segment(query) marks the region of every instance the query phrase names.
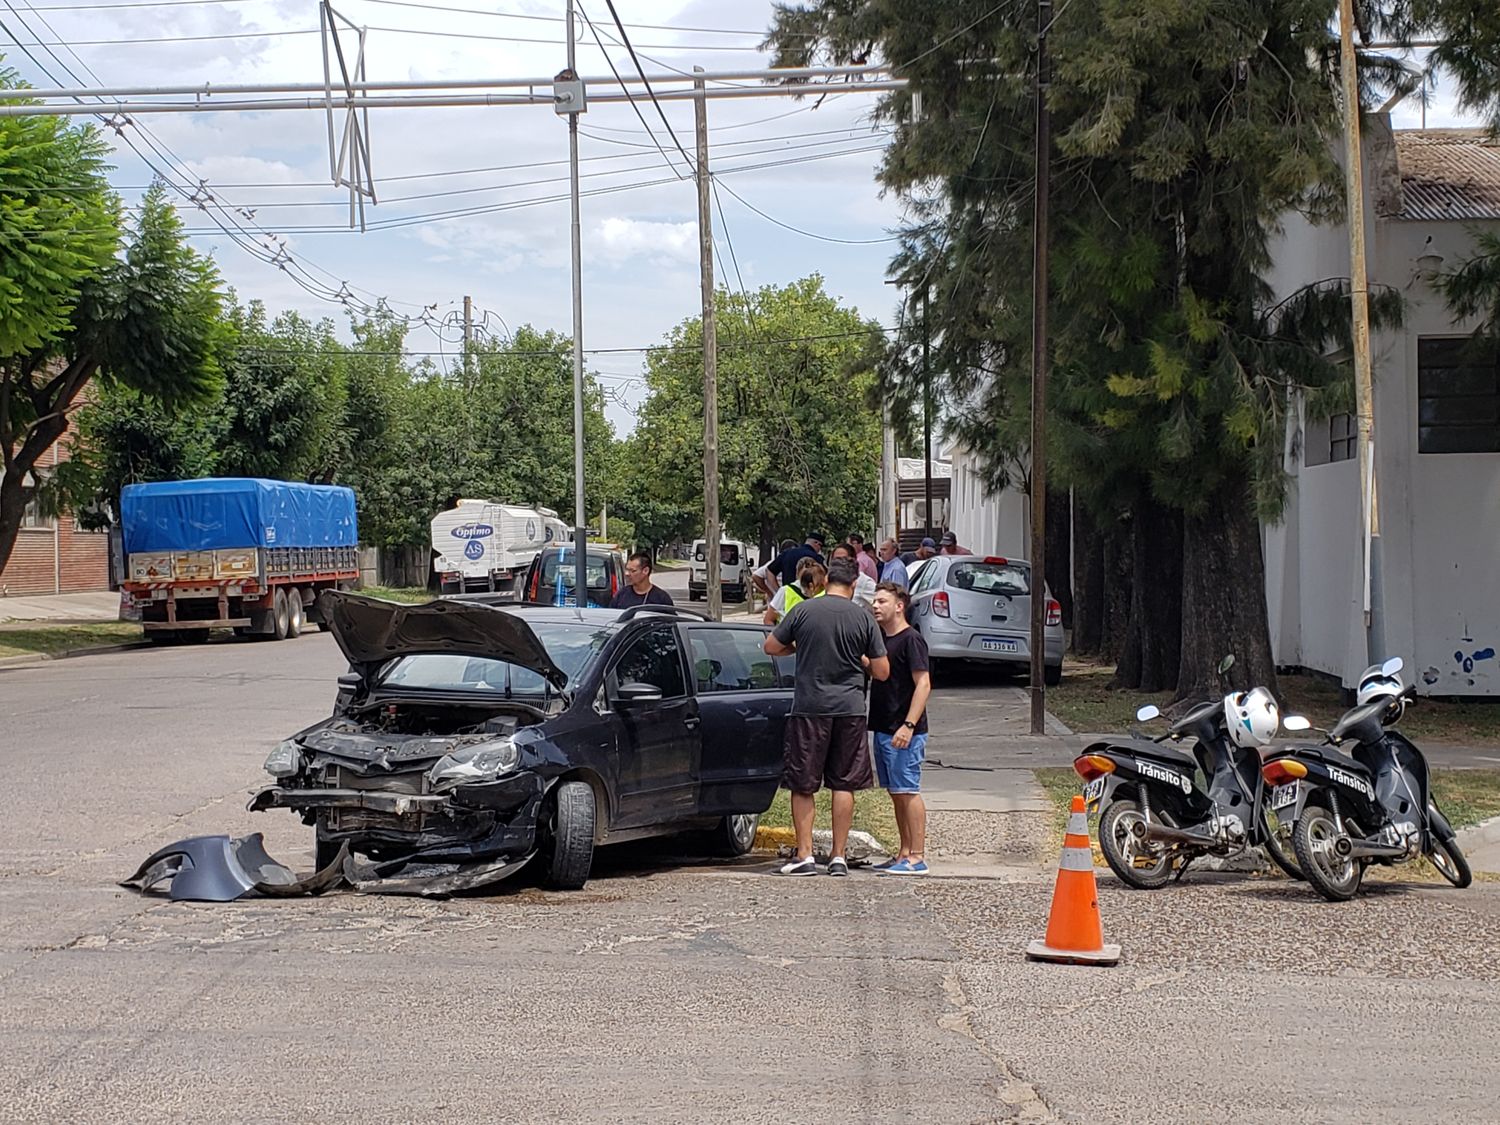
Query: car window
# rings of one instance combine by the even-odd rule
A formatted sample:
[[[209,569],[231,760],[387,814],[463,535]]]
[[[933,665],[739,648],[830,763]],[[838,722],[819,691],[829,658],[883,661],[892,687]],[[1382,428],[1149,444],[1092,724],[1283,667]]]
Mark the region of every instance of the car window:
[[[984,561],[964,561],[952,565],[949,569],[946,582],[949,588],[991,595],[1023,596],[1029,594],[1029,567],[1008,563]]]
[[[924,560],[918,564],[918,571],[909,589],[910,594],[918,594],[926,591],[934,586],[941,566],[931,560]]]
[[[687,694],[675,628],[669,624],[652,627],[629,643],[613,669],[612,679],[615,686],[628,682],[637,682],[650,684],[660,689],[664,698],[675,698]]]
[[[607,587],[609,583],[609,557],[590,554],[587,558],[587,582],[590,587]],[[559,578],[559,560],[560,552],[553,552],[543,556],[541,567],[541,586],[555,589]],[[570,552],[562,565],[561,581],[564,589],[572,591],[575,579],[575,560]]]
[[[771,690],[780,686],[780,675],[774,658],[764,653],[765,630],[750,628],[716,629],[695,628],[688,631],[688,639],[696,689],[699,694],[730,691]]]
[[[380,686],[440,690],[509,692],[516,695],[542,695],[545,689],[543,677],[537,672],[496,659],[454,654],[419,653],[396,658],[385,670],[379,681]],[[576,683],[610,635],[608,631],[584,624],[534,621],[530,625],[554,663],[567,674],[570,683]]]

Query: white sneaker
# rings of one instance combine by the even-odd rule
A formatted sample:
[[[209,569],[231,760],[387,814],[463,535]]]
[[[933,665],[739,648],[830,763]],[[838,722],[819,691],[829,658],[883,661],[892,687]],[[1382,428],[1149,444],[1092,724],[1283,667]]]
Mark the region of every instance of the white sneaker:
[[[782,875],[817,875],[817,866],[814,858],[810,856],[802,859],[794,858],[780,868],[778,873]]]
[[[844,857],[840,856],[830,858],[827,869],[827,874],[831,876],[847,876],[849,873],[849,868],[847,862]]]

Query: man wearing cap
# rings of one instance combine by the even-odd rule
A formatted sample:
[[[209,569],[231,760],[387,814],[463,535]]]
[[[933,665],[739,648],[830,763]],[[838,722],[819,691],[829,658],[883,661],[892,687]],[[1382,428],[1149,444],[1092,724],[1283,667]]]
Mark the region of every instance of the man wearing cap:
[[[906,552],[901,555],[901,560],[908,568],[915,563],[932,557],[938,553],[938,545],[930,536],[922,539],[918,549],[913,552]]]
[[[946,556],[966,555],[972,555],[971,551],[959,545],[955,534],[951,531],[946,531],[940,539],[941,548],[939,553]]]
[[[826,562],[823,556],[824,536],[819,532],[809,532],[803,545],[784,550],[766,567],[767,573],[776,578],[779,584],[785,586],[795,581],[799,562],[804,558],[812,558],[820,564],[826,566]]]

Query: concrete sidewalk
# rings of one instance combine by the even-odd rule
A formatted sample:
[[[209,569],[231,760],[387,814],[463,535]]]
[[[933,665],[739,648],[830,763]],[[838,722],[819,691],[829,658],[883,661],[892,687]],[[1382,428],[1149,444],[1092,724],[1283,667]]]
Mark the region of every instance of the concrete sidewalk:
[[[0,597],[0,622],[14,621],[31,623],[116,621],[119,617],[120,594],[114,591],[40,596],[12,596]]]

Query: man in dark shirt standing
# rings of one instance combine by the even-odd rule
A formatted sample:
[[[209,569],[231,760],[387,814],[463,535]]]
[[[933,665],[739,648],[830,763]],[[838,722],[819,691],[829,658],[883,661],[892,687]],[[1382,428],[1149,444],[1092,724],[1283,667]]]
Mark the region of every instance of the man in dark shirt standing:
[[[865,670],[877,681],[887,678],[889,666],[881,633],[869,611],[851,601],[858,570],[854,561],[840,558],[829,565],[825,596],[800,601],[778,624],[763,646],[769,656],[797,654],[794,700],[785,731],[784,786],[790,790],[797,855],[779,870],[786,875],[816,875],[812,841],[815,793],[825,783],[832,792],[832,845],[827,874],[838,876],[849,874],[845,851],[853,816],[854,792],[871,787],[873,780],[866,737]]]
[[[927,875],[925,859],[925,803],[920,794],[920,778],[928,732],[926,706],[931,690],[927,645],[921,633],[908,625],[906,613],[909,602],[908,591],[892,583],[881,583],[877,588],[872,607],[882,632],[890,667],[890,677],[871,686],[869,727],[873,734],[876,766],[880,784],[892,795],[901,847],[895,860],[879,870],[892,875]]]
[[[766,569],[783,586],[795,581],[798,564],[803,557],[812,558],[821,564],[826,563],[823,554],[824,538],[821,533],[813,532],[808,534],[803,545],[781,551]]]
[[[653,567],[650,555],[645,552],[636,552],[627,558],[624,569],[624,574],[627,584],[626,588],[617,593],[610,603],[611,609],[626,609],[645,604],[674,605],[673,598],[651,582]]]

